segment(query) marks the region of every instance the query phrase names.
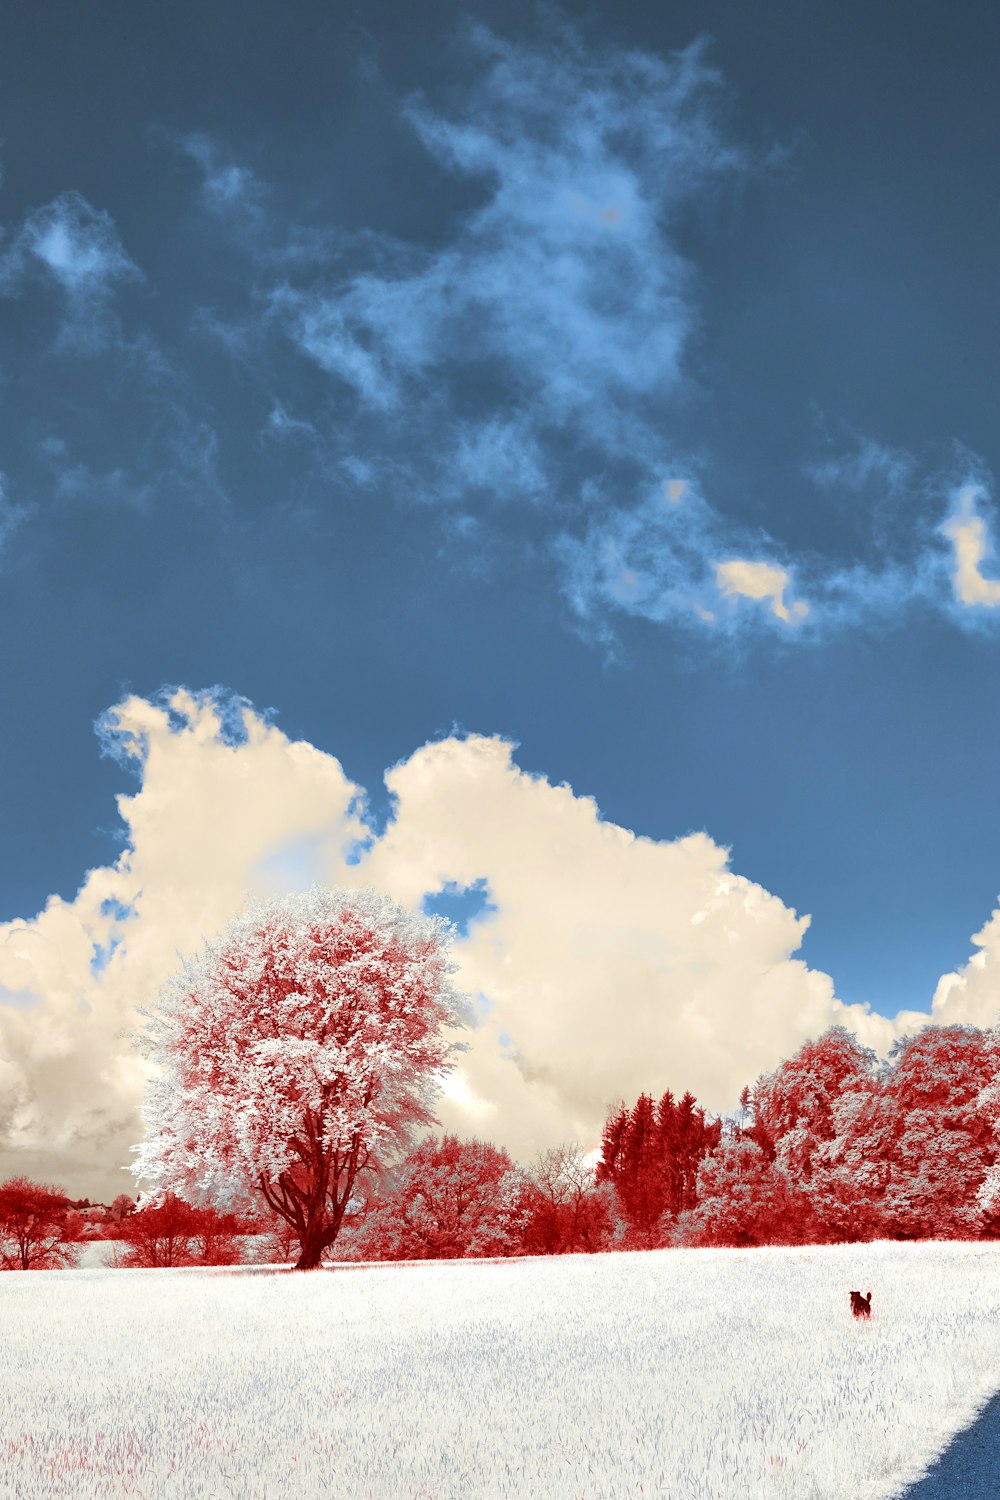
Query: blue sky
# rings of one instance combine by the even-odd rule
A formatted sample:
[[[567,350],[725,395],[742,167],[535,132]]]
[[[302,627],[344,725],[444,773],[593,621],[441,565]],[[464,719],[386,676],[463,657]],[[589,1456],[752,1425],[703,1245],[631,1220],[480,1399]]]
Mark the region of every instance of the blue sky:
[[[605,819],[660,841],[702,831],[731,850],[732,868],[812,918],[800,956],[832,977],[843,1001],[927,1011],[939,975],[964,963],[1000,892],[1000,809],[994,793],[1000,718],[1000,563],[993,560],[1000,368],[993,315],[1000,250],[994,19],[976,5],[654,5],[403,4],[104,7],[14,5],[0,70],[0,473],[1,921],[30,916],[122,846],[113,797],[133,790],[127,769],[101,752],[93,724],[124,693],[219,686],[272,713],[285,734],[336,755],[385,820],[384,770],[455,728],[517,741],[517,765],[595,799]]]

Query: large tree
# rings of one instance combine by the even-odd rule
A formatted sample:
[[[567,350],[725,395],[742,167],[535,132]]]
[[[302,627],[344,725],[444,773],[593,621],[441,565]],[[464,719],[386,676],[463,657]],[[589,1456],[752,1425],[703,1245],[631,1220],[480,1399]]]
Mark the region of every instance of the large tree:
[[[815,1039],[806,1040],[795,1055],[758,1080],[752,1092],[753,1137],[786,1176],[802,1212],[811,1204],[814,1236],[821,1240],[870,1237],[872,1222],[867,1211],[880,1194],[888,1169],[859,1148],[858,1131],[863,1122],[867,1131],[872,1107],[881,1099],[882,1077],[875,1051],[860,1044],[846,1028],[837,1024]],[[863,1233],[853,1233],[862,1201],[867,1205]],[[879,1128],[876,1107],[874,1125]]]
[[[1000,1044],[996,1035],[967,1024],[928,1026],[915,1035],[898,1039],[889,1055],[895,1062],[886,1084],[885,1114],[891,1124],[884,1212],[889,1233],[898,1238],[971,1238],[987,1230],[987,1220],[977,1196],[997,1158],[997,1144],[990,1127],[990,1120],[978,1101],[997,1075],[1000,1064]]]
[[[375,891],[314,889],[298,895],[253,904],[167,984],[135,1043],[154,1067],[143,1111],[147,1132],[131,1170],[153,1186],[142,1195],[140,1207],[172,1191],[195,1203],[245,1211],[257,1196],[294,1231],[300,1247],[296,1269],[314,1269],[336,1238],[360,1174],[381,1172],[388,1154],[408,1149],[415,1126],[437,1123],[430,1107],[458,1043],[447,1043],[441,1029],[465,1024],[468,1009],[452,984],[451,925],[439,917],[420,917]]]

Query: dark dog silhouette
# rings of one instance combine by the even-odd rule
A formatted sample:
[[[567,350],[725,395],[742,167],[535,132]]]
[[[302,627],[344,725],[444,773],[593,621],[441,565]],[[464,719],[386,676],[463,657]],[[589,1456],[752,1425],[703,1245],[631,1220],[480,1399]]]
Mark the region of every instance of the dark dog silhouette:
[[[866,1297],[862,1297],[860,1292],[851,1290],[850,1295],[852,1312],[855,1318],[870,1317],[871,1311],[871,1291],[869,1290]]]

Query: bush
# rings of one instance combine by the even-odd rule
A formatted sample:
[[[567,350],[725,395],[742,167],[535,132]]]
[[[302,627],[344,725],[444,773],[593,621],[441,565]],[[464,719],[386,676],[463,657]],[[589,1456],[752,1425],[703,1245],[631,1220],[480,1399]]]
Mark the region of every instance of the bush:
[[[139,1209],[122,1220],[116,1227],[115,1238],[125,1241],[125,1246],[110,1257],[107,1263],[115,1268],[165,1268],[199,1265],[229,1265],[243,1263],[243,1251],[238,1239],[238,1221],[233,1214],[221,1214],[213,1208],[198,1208],[168,1193],[160,1204]]]

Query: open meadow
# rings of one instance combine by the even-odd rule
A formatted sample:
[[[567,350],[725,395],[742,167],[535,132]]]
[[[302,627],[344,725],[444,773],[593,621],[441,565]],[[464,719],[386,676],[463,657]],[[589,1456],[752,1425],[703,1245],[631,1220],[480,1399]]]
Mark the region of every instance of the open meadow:
[[[999,1387],[1000,1246],[982,1243],[879,1243],[802,1249],[676,1250],[512,1260],[342,1265],[299,1276],[281,1268],[11,1272],[1,1279],[4,1336],[0,1352],[0,1489],[5,1500],[133,1496],[145,1500],[278,1500],[295,1496],[343,1500],[757,1500],[765,1495],[806,1500],[889,1500],[903,1491]],[[873,1292],[871,1322],[851,1318],[848,1291]]]

